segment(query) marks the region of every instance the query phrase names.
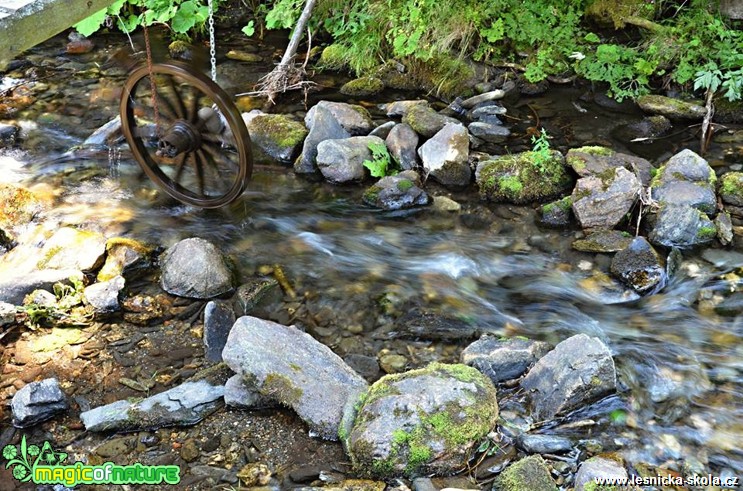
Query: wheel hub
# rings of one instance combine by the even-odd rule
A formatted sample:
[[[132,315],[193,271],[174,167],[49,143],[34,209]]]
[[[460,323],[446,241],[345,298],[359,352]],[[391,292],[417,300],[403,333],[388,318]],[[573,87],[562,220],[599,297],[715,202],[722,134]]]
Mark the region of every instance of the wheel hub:
[[[155,154],[160,157],[166,157],[173,158],[182,153],[197,150],[201,145],[201,137],[199,131],[189,122],[185,120],[178,120],[168,129],[163,137],[158,142],[158,149]]]

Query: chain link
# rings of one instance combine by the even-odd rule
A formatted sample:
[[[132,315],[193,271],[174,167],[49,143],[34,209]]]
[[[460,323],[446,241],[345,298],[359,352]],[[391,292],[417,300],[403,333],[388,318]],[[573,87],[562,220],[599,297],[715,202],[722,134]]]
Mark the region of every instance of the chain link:
[[[211,78],[215,83],[217,82],[216,63],[216,53],[215,34],[213,9],[213,5],[212,0],[208,0],[209,23],[210,49],[211,74]]]
[[[147,26],[143,26],[147,60],[151,93],[151,102],[153,107],[155,122],[155,132],[158,137],[160,136],[159,111],[157,101],[157,96],[155,80],[154,80],[152,55],[148,30]]]

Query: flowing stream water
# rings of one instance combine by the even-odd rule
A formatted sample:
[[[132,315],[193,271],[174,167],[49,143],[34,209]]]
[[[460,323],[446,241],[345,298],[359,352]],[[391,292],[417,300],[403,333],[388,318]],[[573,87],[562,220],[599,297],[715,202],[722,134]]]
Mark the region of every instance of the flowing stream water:
[[[659,293],[643,298],[633,297],[607,276],[611,255],[582,253],[571,249],[571,242],[582,234],[578,229],[554,230],[538,227],[535,207],[483,203],[474,190],[455,194],[431,184],[432,194],[448,195],[463,206],[455,213],[425,209],[401,213],[373,210],[361,204],[362,186],[332,186],[297,178],[288,166],[258,167],[246,192],[236,203],[222,210],[203,211],[164,199],[141,175],[125,147],[108,152],[64,151],[82,140],[63,120],[46,124],[40,115],[34,143],[23,143],[25,151],[3,150],[0,161],[7,180],[51,187],[58,201],[49,218],[168,246],[183,238],[197,236],[212,240],[232,256],[245,278],[266,265],[280,265],[297,293],[296,312],[284,320],[300,325],[342,355],[357,353],[375,356],[383,349],[406,356],[410,367],[435,360],[456,361],[461,348],[481,333],[525,337],[556,343],[580,332],[600,338],[611,350],[619,372],[620,393],[600,405],[544,427],[544,431],[600,443],[605,450],[619,450],[636,462],[684,461],[692,469],[739,473],[743,467],[743,343],[743,311],[719,313],[714,304],[734,291],[743,289],[743,252],[739,238],[735,247],[684,252],[674,276]],[[612,130],[620,123],[638,120],[638,112],[614,112],[578,98],[585,89],[557,88],[544,95],[516,102],[508,114],[526,122],[535,107],[565,146],[601,143],[648,158],[656,165],[680,149],[697,145],[688,131],[648,145],[630,144],[613,138]],[[719,174],[732,164],[723,158],[730,148],[715,144],[707,156]],[[519,397],[514,393],[513,404],[502,404],[504,415],[519,415]],[[83,104],[92,87],[81,86],[77,104]],[[314,99],[340,97],[331,90],[312,95]],[[403,96],[384,93],[376,103]],[[26,163],[11,169],[10,161]],[[65,96],[74,103],[74,91]]]

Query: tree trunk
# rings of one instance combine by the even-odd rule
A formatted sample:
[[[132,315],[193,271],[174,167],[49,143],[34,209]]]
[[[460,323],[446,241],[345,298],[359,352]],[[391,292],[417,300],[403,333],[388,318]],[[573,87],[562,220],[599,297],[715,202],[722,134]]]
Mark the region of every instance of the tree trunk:
[[[277,69],[278,70],[283,70],[291,63],[297,51],[303,32],[305,29],[317,0],[307,0],[300,16],[294,28],[294,30],[286,50]]]

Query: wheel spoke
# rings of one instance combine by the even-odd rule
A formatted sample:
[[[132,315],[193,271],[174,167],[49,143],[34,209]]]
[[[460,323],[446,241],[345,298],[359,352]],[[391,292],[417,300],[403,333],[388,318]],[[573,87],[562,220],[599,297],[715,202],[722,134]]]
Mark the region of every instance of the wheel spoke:
[[[187,113],[186,108],[178,90],[176,87],[173,77],[167,77],[168,85],[171,90],[176,102],[176,109],[177,117],[181,119],[187,119]]]
[[[184,169],[187,156],[187,153],[182,153],[177,157],[176,166],[176,171],[175,176],[173,181],[177,184],[180,184],[180,180]]]
[[[196,123],[198,119],[199,99],[200,99],[198,91],[194,89],[192,92],[192,97],[191,104],[187,115],[189,122]]]
[[[229,187],[225,186],[224,183],[225,180],[229,179],[229,176],[223,175],[220,173],[220,169],[218,165],[212,156],[204,152],[203,148],[199,148],[196,152],[202,162],[206,163],[211,170],[211,174],[214,176],[214,180],[215,186],[219,188],[219,194],[223,195],[225,190],[229,190]]]
[[[191,154],[194,158],[192,160],[194,168],[197,178],[198,182],[199,192],[202,197],[206,197],[205,191],[204,170],[204,165],[198,153],[193,153]]]
[[[215,160],[227,165],[230,171],[235,171],[238,167],[233,160],[229,158],[225,153],[225,149],[221,148],[217,149],[211,144],[202,144],[202,149],[206,150]]]

